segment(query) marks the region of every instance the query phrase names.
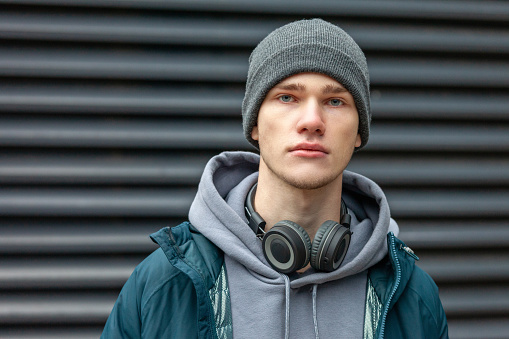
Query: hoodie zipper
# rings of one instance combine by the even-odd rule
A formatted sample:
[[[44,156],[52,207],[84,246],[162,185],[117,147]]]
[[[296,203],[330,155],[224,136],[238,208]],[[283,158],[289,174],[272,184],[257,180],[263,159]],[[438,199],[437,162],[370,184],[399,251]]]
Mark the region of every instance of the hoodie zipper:
[[[390,250],[392,254],[396,264],[396,281],[393,289],[385,306],[384,311],[382,318],[379,339],[383,339],[384,337],[385,323],[389,308],[389,306],[395,294],[395,293],[399,286],[401,278],[401,269],[399,261],[394,243],[394,234],[391,232],[389,235],[390,246]]]

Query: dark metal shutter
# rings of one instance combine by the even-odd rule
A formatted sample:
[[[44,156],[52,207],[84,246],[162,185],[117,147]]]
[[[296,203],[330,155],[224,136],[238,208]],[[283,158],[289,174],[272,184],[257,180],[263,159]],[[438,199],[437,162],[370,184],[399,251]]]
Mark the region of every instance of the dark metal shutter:
[[[0,0],[0,338],[97,338],[120,289],[136,264],[155,248],[146,235],[166,225],[175,225],[184,220],[207,158],[223,150],[250,149],[241,133],[240,106],[250,50],[271,30],[291,20],[319,16],[339,24],[355,38],[367,54],[372,80],[373,127],[369,146],[355,156],[350,169],[370,176],[384,188],[401,229],[400,237],[422,258],[419,264],[437,281],[449,321],[451,338],[508,338],[509,326],[509,4],[505,2],[459,1],[276,1],[196,0],[192,1]]]

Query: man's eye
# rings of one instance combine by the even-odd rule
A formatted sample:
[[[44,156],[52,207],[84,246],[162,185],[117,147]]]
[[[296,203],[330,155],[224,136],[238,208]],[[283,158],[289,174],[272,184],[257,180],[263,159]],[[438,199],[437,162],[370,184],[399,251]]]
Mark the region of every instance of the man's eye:
[[[341,100],[337,99],[332,99],[330,100],[329,101],[330,105],[333,106],[338,106],[342,105],[342,104]]]
[[[283,95],[278,98],[283,102],[291,102],[293,98],[289,95]]]

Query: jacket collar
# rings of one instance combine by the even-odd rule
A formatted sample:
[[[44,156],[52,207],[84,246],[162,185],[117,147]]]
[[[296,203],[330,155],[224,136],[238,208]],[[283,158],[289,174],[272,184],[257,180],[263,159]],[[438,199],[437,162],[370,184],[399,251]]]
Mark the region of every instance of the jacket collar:
[[[185,222],[175,227],[166,227],[150,235],[151,239],[160,246],[170,263],[184,273],[191,277],[199,275],[205,284],[207,290],[213,287],[223,264],[223,254],[219,249],[201,234],[197,232],[189,222]]]
[[[402,294],[413,272],[415,265],[415,259],[419,260],[404,243],[391,232],[387,235],[388,249],[388,255],[369,270],[369,277],[374,288],[383,305],[390,301],[387,309],[390,310]]]

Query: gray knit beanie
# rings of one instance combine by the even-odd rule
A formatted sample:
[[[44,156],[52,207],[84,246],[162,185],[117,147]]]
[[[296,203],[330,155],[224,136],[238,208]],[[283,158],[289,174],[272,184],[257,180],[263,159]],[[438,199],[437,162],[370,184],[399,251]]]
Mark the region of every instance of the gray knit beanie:
[[[251,131],[256,124],[260,107],[267,93],[277,84],[287,77],[300,73],[307,72],[321,73],[331,77],[344,86],[354,98],[359,116],[359,131],[362,141],[357,150],[366,145],[369,135],[371,116],[370,109],[369,76],[365,57],[361,49],[350,36],[339,27],[320,19],[312,19],[293,22],[275,30],[259,43],[252,53],[249,59],[249,67],[245,95],[242,106],[243,126],[245,136],[252,145],[258,148],[258,142],[251,138]]]

